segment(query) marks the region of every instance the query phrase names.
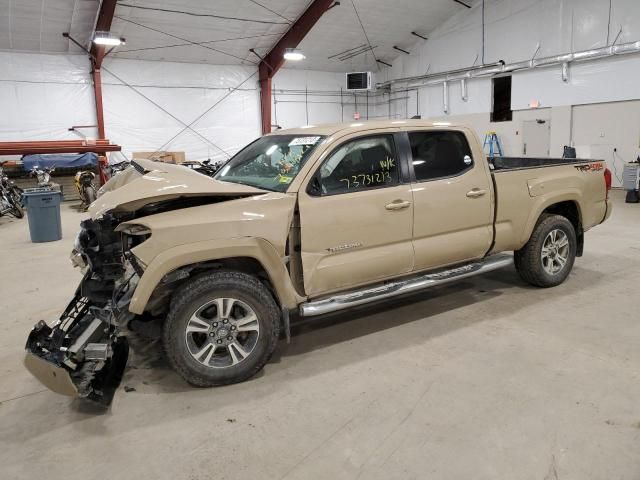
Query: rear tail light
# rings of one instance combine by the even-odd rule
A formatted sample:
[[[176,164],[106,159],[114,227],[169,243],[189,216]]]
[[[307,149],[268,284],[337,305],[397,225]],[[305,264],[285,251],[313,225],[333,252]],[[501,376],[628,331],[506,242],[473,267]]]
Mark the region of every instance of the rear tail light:
[[[607,168],[605,168],[604,173],[604,177],[606,189],[607,197],[608,199],[609,193],[610,189],[611,191],[612,185],[612,175],[611,171]]]

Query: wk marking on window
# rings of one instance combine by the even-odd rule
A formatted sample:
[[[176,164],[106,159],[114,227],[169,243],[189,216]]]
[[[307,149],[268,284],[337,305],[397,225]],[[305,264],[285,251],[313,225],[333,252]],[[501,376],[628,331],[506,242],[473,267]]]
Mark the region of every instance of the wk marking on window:
[[[392,159],[388,157],[384,160],[380,160],[380,165],[383,170],[389,170],[393,167],[395,167],[395,159]]]

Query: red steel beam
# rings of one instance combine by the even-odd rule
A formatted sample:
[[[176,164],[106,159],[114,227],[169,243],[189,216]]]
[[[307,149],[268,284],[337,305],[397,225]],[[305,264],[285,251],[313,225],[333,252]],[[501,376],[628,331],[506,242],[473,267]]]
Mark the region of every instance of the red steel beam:
[[[44,141],[27,141],[5,142],[0,142],[0,146],[6,147],[8,146],[17,148],[20,147],[24,147],[28,148],[33,146],[40,147],[71,147],[94,146],[106,146],[111,145],[108,139],[98,140],[93,141],[87,140],[66,140]]]
[[[101,142],[99,141],[94,144],[82,141],[44,141],[22,142],[0,142],[0,155],[15,155],[38,154],[65,153],[85,153],[89,152],[102,153],[122,150],[120,145],[112,144],[107,140]]]
[[[105,46],[92,43],[91,47],[92,69],[92,75],[96,108],[96,121],[98,129],[98,139],[105,139],[105,131],[103,107],[102,96],[102,87],[100,70],[106,51]],[[96,22],[95,31],[110,31],[115,12],[117,0],[103,0],[100,6]]]
[[[106,53],[106,49],[104,45],[97,45],[93,42],[91,47],[92,67],[92,75],[94,87],[94,94],[96,109],[96,120],[98,131],[98,139],[105,139],[105,131],[104,116],[102,96],[101,67],[103,61]],[[99,31],[110,32],[115,12],[117,0],[102,0],[96,22],[95,30]],[[104,164],[98,166],[98,171],[101,185],[105,183],[107,179],[104,173],[105,168],[101,168],[107,161],[104,151],[103,154],[99,159],[99,163]]]
[[[100,69],[95,67],[95,64],[92,72],[92,76],[94,88],[94,95],[96,110],[96,120],[98,132],[98,139],[105,139],[105,132],[104,115],[102,95],[102,90],[101,73]]]
[[[115,145],[111,145],[106,147],[99,147],[99,148],[87,146],[75,148],[50,147],[18,148],[9,148],[5,149],[0,146],[0,155],[17,155],[40,154],[78,153],[87,153],[91,152],[96,153],[100,153],[116,151],[120,151],[122,147]]]
[[[262,130],[263,134],[271,132],[271,81],[273,77],[285,62],[284,55],[286,48],[296,48],[321,17],[335,1],[333,0],[314,0],[304,13],[294,22],[290,28],[259,64],[259,77],[261,93],[261,100]]]
[[[103,0],[100,6],[96,22],[95,30],[100,31],[109,32],[111,28],[112,22],[114,17],[117,0]],[[106,51],[104,45],[97,45],[92,42],[91,51],[91,55],[92,55],[95,67],[99,70],[101,67]]]

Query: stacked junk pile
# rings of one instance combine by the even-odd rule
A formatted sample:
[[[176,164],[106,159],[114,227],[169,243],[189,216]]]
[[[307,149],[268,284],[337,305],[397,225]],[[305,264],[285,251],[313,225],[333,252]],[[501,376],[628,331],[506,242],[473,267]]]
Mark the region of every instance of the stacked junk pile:
[[[10,215],[16,218],[22,218],[26,207],[31,241],[35,243],[54,241],[62,238],[60,206],[66,192],[70,200],[80,198],[83,209],[96,199],[99,160],[98,153],[104,154],[108,151],[119,151],[120,147],[112,144],[107,140],[99,140],[89,143],[85,141],[70,140],[66,141],[12,142],[0,142],[0,156],[20,156],[20,160],[0,162],[2,185],[0,215]],[[54,171],[63,175],[55,178],[69,180],[67,187],[53,181],[52,176]]]

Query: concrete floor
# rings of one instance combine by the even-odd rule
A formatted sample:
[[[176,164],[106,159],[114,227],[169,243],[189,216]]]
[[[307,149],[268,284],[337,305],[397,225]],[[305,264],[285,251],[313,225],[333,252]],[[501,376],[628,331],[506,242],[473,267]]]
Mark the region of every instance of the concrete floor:
[[[3,317],[0,323],[0,479],[13,479],[285,479],[331,478],[336,479],[640,479],[640,328],[637,291],[640,283],[640,205],[624,205],[622,192],[615,192],[616,208],[610,221],[586,234],[586,252],[565,284],[549,291],[526,287],[510,268],[387,305],[343,314],[295,329],[291,346],[282,345],[277,356],[257,378],[242,384],[216,389],[192,389],[169,369],[156,342],[135,341],[126,376],[110,410],[102,412],[45,390],[21,365],[25,335],[36,320],[55,318],[68,302],[80,278],[67,259],[81,215],[65,204],[63,212],[64,240],[47,244],[29,244],[26,221],[0,219],[0,295]]]

